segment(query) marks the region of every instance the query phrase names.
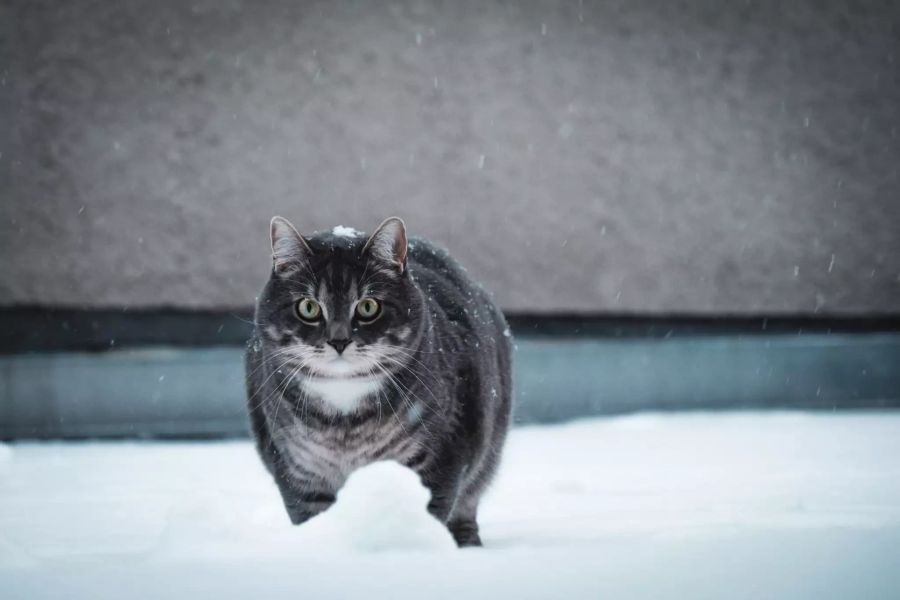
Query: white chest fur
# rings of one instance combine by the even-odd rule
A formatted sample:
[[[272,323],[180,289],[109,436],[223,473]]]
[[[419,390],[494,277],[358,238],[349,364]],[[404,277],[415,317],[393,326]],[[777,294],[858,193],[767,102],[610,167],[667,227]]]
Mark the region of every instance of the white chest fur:
[[[365,397],[378,391],[382,384],[382,377],[369,377],[365,378],[305,378],[302,383],[307,392],[319,398],[336,411],[346,413],[354,411]]]

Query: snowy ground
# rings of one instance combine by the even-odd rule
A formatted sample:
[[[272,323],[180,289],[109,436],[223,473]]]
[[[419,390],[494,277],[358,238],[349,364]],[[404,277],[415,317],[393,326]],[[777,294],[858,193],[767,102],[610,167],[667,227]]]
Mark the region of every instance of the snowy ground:
[[[196,443],[67,443],[0,446],[0,598],[202,597],[227,598],[722,598],[900,598],[900,414],[736,413],[732,414],[654,415],[586,421],[560,426],[516,429],[511,437],[501,475],[484,503],[481,519],[486,548],[462,551],[447,546],[443,531],[423,519],[424,492],[398,468],[365,473],[321,522],[307,530],[289,527],[276,491],[248,442]]]

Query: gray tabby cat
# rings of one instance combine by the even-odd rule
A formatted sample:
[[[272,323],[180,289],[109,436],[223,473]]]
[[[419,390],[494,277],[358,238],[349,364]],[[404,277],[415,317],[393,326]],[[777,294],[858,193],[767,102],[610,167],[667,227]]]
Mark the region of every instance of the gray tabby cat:
[[[403,221],[390,217],[368,238],[344,226],[305,238],[286,220],[276,216],[271,223],[273,269],[257,303],[254,332],[245,357],[248,408],[258,451],[277,484],[292,522],[299,525],[334,503],[336,493],[353,470],[377,460],[395,460],[415,470],[433,495],[427,509],[449,529],[459,546],[480,545],[477,520],[478,501],[495,472],[508,427],[511,403],[510,342],[506,320],[489,295],[444,251],[421,239],[407,240]]]

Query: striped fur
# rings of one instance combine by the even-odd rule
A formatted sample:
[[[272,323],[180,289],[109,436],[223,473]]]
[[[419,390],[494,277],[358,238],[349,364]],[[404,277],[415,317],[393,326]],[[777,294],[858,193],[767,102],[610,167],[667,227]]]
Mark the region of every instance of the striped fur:
[[[246,353],[248,409],[259,453],[279,487],[291,520],[297,525],[327,508],[352,471],[377,460],[393,459],[417,471],[433,495],[428,509],[449,528],[460,545],[479,545],[477,514],[478,500],[495,472],[509,423],[511,397],[509,332],[502,314],[491,298],[446,252],[421,239],[407,242],[402,220],[388,220],[370,237],[327,233],[301,238],[289,224],[273,221],[273,272],[259,299],[255,319],[256,327]],[[324,318],[314,324],[300,321],[293,309],[297,300],[311,296],[321,305]],[[354,303],[365,297],[376,298],[383,308],[377,320],[366,323],[354,317]],[[327,343],[341,335],[351,342],[340,357]]]

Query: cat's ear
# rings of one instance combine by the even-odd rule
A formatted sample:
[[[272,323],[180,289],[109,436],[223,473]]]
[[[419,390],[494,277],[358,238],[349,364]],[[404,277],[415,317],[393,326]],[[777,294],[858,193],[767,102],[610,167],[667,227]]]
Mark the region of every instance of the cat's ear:
[[[401,274],[406,270],[407,260],[407,239],[404,221],[397,217],[389,217],[383,221],[371,236],[364,247],[363,252],[367,252],[374,258],[398,269]]]
[[[271,219],[270,230],[274,272],[279,274],[294,270],[307,260],[311,252],[307,243],[289,221],[280,216],[276,216]]]

